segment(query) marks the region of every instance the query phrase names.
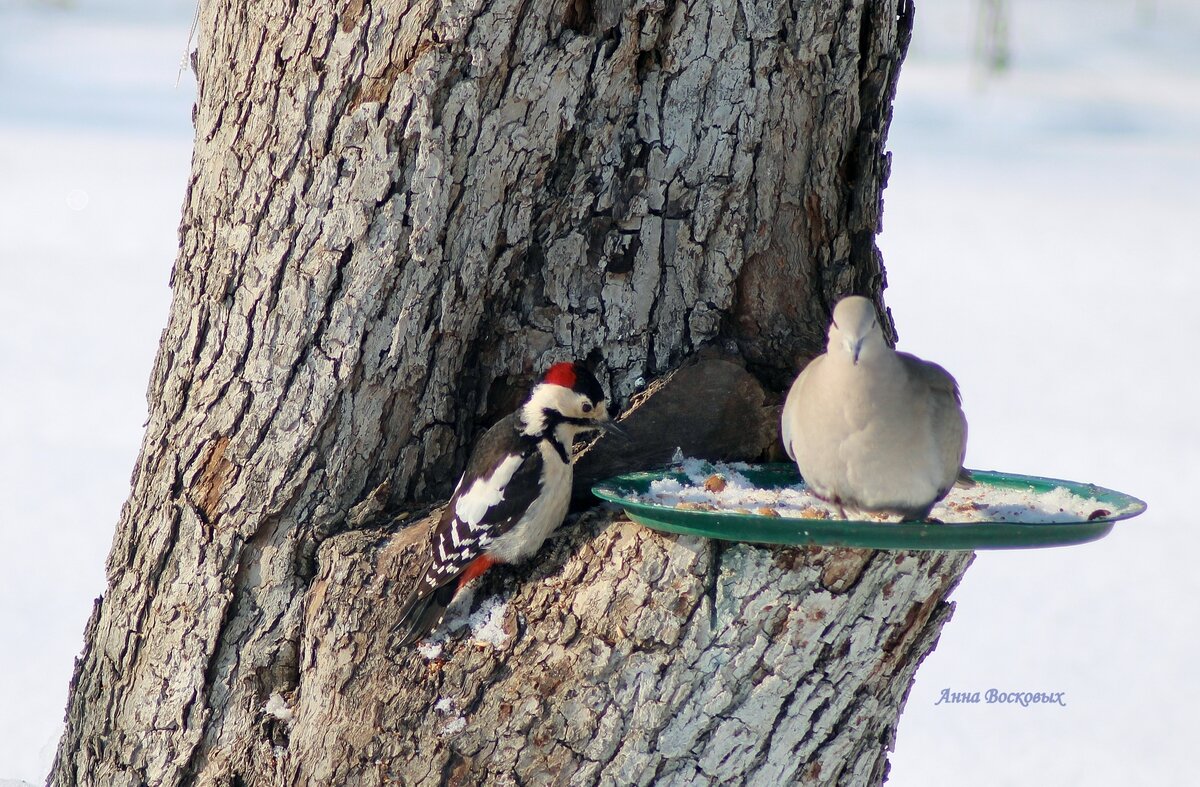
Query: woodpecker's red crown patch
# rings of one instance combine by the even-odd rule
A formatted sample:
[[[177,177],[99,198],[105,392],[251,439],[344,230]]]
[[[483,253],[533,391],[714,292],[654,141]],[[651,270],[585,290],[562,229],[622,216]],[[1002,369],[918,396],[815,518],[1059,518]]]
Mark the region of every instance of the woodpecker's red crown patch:
[[[553,364],[543,377],[544,382],[572,389],[576,387],[577,376],[574,363],[566,362]]]

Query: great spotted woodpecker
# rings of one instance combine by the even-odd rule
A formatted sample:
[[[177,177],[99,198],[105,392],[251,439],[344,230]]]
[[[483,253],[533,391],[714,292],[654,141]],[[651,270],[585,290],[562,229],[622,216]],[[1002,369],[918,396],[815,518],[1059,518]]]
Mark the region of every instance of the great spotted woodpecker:
[[[593,374],[579,362],[554,364],[536,383],[520,408],[491,427],[476,444],[464,473],[432,534],[430,564],[408,600],[394,632],[401,646],[421,639],[440,623],[445,612],[461,588],[495,564],[520,561],[536,553],[550,533],[561,524],[567,512],[572,490],[572,446],[577,433],[598,429],[622,433],[610,420],[603,390]]]

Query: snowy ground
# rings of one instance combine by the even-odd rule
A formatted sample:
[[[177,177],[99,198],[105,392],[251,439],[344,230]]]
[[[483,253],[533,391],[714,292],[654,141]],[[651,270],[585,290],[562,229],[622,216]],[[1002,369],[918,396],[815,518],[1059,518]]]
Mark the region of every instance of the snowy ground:
[[[174,84],[190,26],[191,5],[175,0],[151,2],[83,0],[60,4],[0,1],[0,633],[0,776],[40,783],[46,775],[61,726],[67,686],[93,600],[103,589],[105,560],[145,421],[145,386],[169,302],[168,280],[190,156],[192,83],[186,74],[178,90]]]
[[[1200,694],[1194,663],[1200,640],[1192,611],[1200,580],[1190,555],[1200,475],[1200,380],[1195,343],[1200,337],[1200,273],[1195,228],[1200,215],[1200,7],[1187,1],[1022,0],[1013,4],[1013,72],[987,80],[969,66],[972,15],[965,4],[918,0],[916,36],[901,78],[892,136],[893,174],[885,198],[885,232],[881,240],[891,285],[885,295],[898,323],[901,348],[935,359],[958,376],[970,424],[967,465],[1088,481],[1130,492],[1148,501],[1150,510],[1093,545],[1019,553],[980,553],[956,593],[957,613],[919,674],[900,725],[890,784],[906,787],[949,785],[1178,785],[1195,783],[1191,749],[1200,732],[1195,710]],[[1066,707],[936,704],[943,690],[984,693],[989,690],[1065,692]]]
[[[918,0],[916,38],[902,77],[890,148],[895,152],[882,241],[902,348],[944,363],[960,380],[971,425],[968,466],[1092,481],[1144,497],[1151,509],[1090,546],[1021,553],[981,553],[955,596],[959,610],[917,678],[902,720],[890,784],[911,787],[945,786],[1190,784],[1200,687],[1191,665],[1200,641],[1191,608],[1200,580],[1189,559],[1190,490],[1200,488],[1200,380],[1193,343],[1200,335],[1200,275],[1193,228],[1200,213],[1200,11],[1188,0],[1021,0],[1013,3],[1013,70],[987,79],[971,66],[974,1]],[[191,82],[173,88],[193,8],[183,0],[77,0],[67,3],[0,1],[0,446],[0,777],[42,780],[60,728],[67,684],[132,468],[145,415],[144,388],[170,297],[166,288],[189,157]],[[1065,705],[989,706],[982,695],[989,690],[1065,692]],[[981,694],[980,704],[935,705],[943,690]]]

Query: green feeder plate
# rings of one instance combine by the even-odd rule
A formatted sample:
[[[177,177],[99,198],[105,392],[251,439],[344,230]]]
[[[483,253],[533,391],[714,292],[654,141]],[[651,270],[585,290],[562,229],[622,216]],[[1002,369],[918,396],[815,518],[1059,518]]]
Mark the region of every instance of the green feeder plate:
[[[1115,522],[1138,515],[1146,510],[1145,502],[1126,494],[1090,484],[1040,477],[985,471],[971,471],[976,483],[1001,488],[1047,492],[1061,487],[1080,497],[1097,499],[1111,513],[1089,520],[1030,523],[1000,522],[943,523],[850,521],[767,516],[723,511],[687,510],[629,499],[646,493],[653,481],[669,478],[685,483],[689,482],[684,472],[664,470],[625,474],[597,484],[592,490],[597,497],[624,508],[631,520],[657,530],[726,540],[758,543],[914,550],[1018,549],[1079,544],[1099,539],[1110,532]],[[768,464],[737,470],[757,487],[771,489],[796,485],[801,480],[793,464]]]

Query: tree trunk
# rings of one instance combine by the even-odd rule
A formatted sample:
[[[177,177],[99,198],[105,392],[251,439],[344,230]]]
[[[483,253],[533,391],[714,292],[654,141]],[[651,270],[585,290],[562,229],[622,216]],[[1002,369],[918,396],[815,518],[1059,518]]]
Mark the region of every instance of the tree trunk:
[[[909,0],[773,2],[614,0],[291,3],[201,2],[195,152],[173,281],[174,301],[150,384],[150,421],[108,563],[108,589],[89,622],[51,781],[57,785],[267,785],[473,782],[570,783],[878,782],[910,678],[950,612],[944,599],[968,563],[967,556],[755,547],[662,536],[596,511],[565,527],[535,559],[482,581],[475,595],[502,630],[450,635],[437,655],[387,646],[399,594],[416,573],[427,524],[363,528],[374,509],[410,509],[448,494],[479,431],[511,409],[535,373],[552,361],[582,356],[619,401],[638,395],[643,431],[627,459],[598,444],[580,481],[660,456],[677,442],[696,453],[754,459],[775,436],[773,400],[806,358],[821,350],[830,303],[849,291],[880,298],[884,277],[875,241],[888,165],[883,146],[896,76],[912,23]]]

